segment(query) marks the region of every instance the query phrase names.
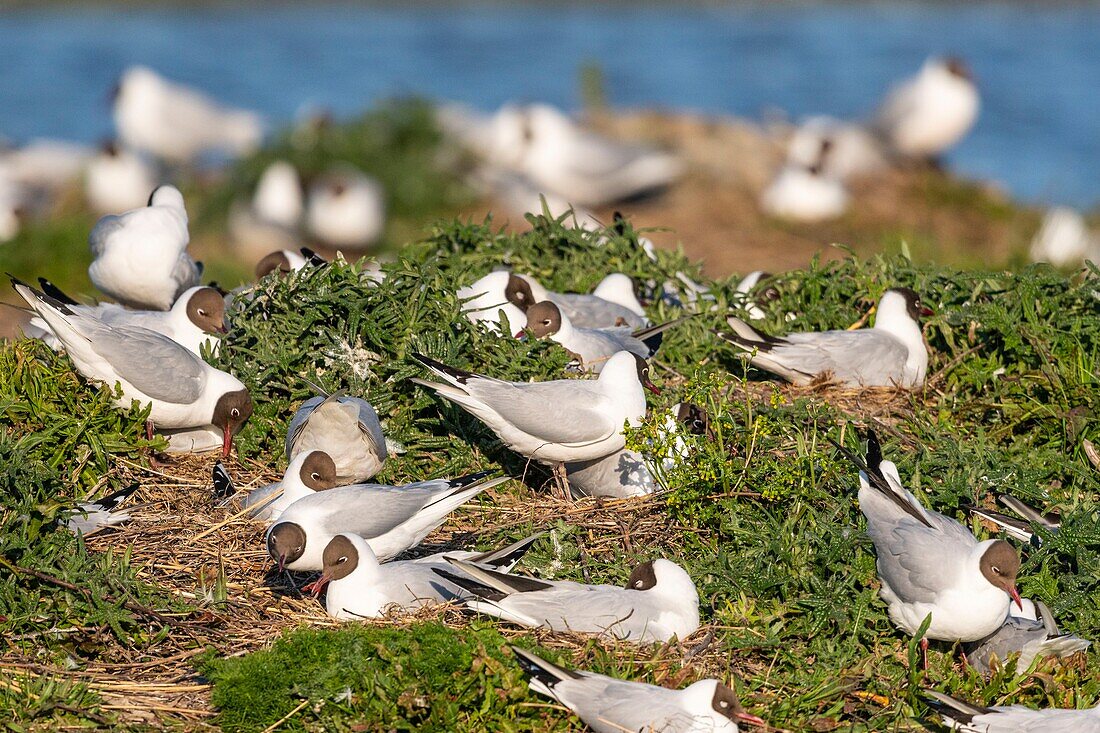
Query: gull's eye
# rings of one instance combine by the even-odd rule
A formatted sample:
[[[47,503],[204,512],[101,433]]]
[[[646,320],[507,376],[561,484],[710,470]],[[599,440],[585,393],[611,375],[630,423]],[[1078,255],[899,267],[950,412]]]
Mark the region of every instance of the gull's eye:
[[[204,317],[207,315],[205,311],[202,309],[198,309],[197,312],[199,315]]]
[[[995,566],[994,565],[991,569],[993,573],[998,575],[1002,574],[1000,568]]]
[[[240,413],[239,409],[235,408],[233,408],[230,412],[231,417],[235,418],[239,418],[240,417]]]
[[[697,429],[702,429],[703,425],[702,421],[698,419],[694,419],[692,423],[693,427]]]
[[[551,322],[549,319],[544,319],[542,322],[543,325],[549,326]]]
[[[719,706],[724,709],[729,707],[729,705],[728,701],[722,700],[720,701],[719,702]]]
[[[337,564],[341,564],[346,562],[348,558],[345,556],[343,556],[338,559]]]
[[[320,476],[318,472],[314,472],[310,474],[310,475],[313,480],[319,480]]]

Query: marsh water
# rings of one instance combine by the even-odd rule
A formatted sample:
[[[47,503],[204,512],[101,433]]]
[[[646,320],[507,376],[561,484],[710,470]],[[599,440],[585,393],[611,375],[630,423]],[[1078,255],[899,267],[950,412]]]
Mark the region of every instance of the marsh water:
[[[0,134],[15,141],[48,135],[93,141],[110,134],[108,94],[119,72],[129,64],[145,63],[171,77],[206,89],[229,102],[256,108],[278,125],[313,105],[349,115],[382,98],[403,94],[461,100],[489,110],[507,100],[544,100],[573,109],[579,105],[579,69],[590,64],[600,69],[612,105],[686,109],[761,118],[782,114],[794,119],[816,113],[855,117],[867,115],[892,81],[914,72],[927,55],[948,52],[965,56],[982,86],[983,111],[975,131],[948,157],[948,164],[969,175],[992,179],[1027,201],[1093,206],[1100,202],[1100,5],[865,3],[812,5],[748,4],[726,6],[555,3],[349,7],[311,4],[137,9],[61,5],[0,13]]]

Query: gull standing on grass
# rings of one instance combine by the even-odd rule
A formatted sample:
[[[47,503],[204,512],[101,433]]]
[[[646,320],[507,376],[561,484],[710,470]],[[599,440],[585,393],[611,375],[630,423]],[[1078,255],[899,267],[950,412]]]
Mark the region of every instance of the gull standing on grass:
[[[433,568],[448,569],[445,556],[460,557],[474,564],[506,571],[511,569],[541,535],[534,535],[502,549],[483,553],[463,552],[446,552],[412,560],[380,563],[367,541],[358,535],[343,533],[334,537],[324,549],[321,578],[302,590],[318,595],[327,587],[325,606],[329,616],[344,620],[382,617],[391,606],[404,610],[414,610],[422,606],[454,600],[464,595],[462,589],[433,572]]]
[[[94,317],[74,312],[68,306],[13,278],[14,288],[42,319],[59,340],[77,369],[85,378],[121,388],[121,397],[115,400],[117,407],[128,409],[133,401],[151,405],[146,430],[151,437],[153,427],[176,429],[212,426],[222,433],[223,457],[230,453],[233,437],[253,412],[253,403],[246,388],[236,377],[212,367],[192,352],[167,337],[147,329],[128,325],[112,326]]]
[[[719,336],[747,353],[752,365],[775,374],[795,384],[805,385],[820,379],[831,379],[850,387],[890,387],[917,388],[923,384],[927,372],[928,356],[919,318],[932,312],[923,307],[919,296],[910,288],[893,288],[886,291],[879,302],[874,326],[870,329],[791,333],[783,337],[770,337],[742,320],[731,316],[726,320],[734,332],[718,332]]]
[[[626,587],[582,584],[570,581],[547,581],[484,569],[461,559],[445,558],[461,572],[436,571],[474,596],[466,602],[468,609],[527,627],[543,627],[557,631],[608,634],[615,638],[641,643],[666,642],[675,637],[683,641],[699,628],[699,599],[695,585],[685,570],[673,562],[663,559],[646,562],[634,568]]]
[[[867,521],[867,532],[875,546],[882,598],[886,602],[892,622],[913,637],[928,616],[932,618],[920,644],[926,650],[929,639],[970,642],[985,638],[1004,625],[1012,600],[1022,609],[1022,602],[1015,582],[1021,562],[1015,549],[1004,540],[979,541],[968,529],[954,519],[924,508],[903,486],[896,465],[883,459],[878,439],[873,431],[868,431],[868,450],[865,462],[837,443],[837,447],[860,471],[859,505]]]
[[[197,286],[184,291],[168,311],[130,310],[113,303],[102,303],[92,306],[79,304],[47,280],[38,278],[44,292],[69,307],[72,312],[96,318],[110,326],[135,326],[151,330],[166,336],[196,354],[201,356],[201,349],[205,346],[211,354],[216,354],[220,342],[216,335],[228,333],[225,323],[225,301],[219,292],[209,287]],[[41,317],[33,317],[25,330],[27,336],[41,339],[54,350],[62,349],[61,343]]]
[[[147,205],[116,216],[108,215],[98,221],[89,236],[89,244],[94,259],[88,269],[89,276],[95,286],[119,302],[130,307],[167,311],[182,292],[200,283],[202,268],[186,252],[189,239],[187,215],[182,194],[172,185],[163,185],[152,191]]]
[[[567,707],[597,733],[739,733],[739,722],[765,726],[763,720],[744,711],[734,690],[714,679],[702,680],[680,690],[619,679],[581,670],[566,670],[514,645],[512,650],[521,666],[530,678],[529,687],[532,691],[552,699]]]
[[[324,549],[336,534],[351,533],[365,538],[380,561],[385,561],[418,545],[428,534],[442,524],[451,511],[483,491],[507,481],[509,477],[489,479],[489,472],[480,472],[451,480],[438,479],[397,486],[366,484],[339,487],[306,495],[289,506],[268,531],[266,542],[269,554],[281,570],[322,570]]]
[[[643,387],[656,391],[648,375],[650,369],[643,359],[628,352],[619,352],[609,359],[596,380],[557,380],[542,382],[509,382],[479,375],[448,366],[418,354],[412,355],[444,381],[440,383],[416,379],[412,380],[466,410],[486,424],[509,448],[524,456],[553,466],[559,480],[562,499],[567,497],[567,480],[564,475],[563,463],[601,458],[625,447],[624,424],[638,425],[645,415],[646,405]]]

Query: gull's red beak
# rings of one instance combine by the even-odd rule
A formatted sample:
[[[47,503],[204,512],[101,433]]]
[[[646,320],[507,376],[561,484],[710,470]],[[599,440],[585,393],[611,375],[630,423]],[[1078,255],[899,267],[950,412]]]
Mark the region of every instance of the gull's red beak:
[[[527,334],[526,330],[520,330],[514,335],[517,340],[525,341],[527,338]]]
[[[736,713],[737,720],[760,726],[767,726],[766,722],[760,718],[743,711]]]
[[[278,561],[278,572],[281,573],[284,571],[285,565],[285,554],[280,554]]]
[[[1014,585],[1010,587],[1009,592],[1010,595],[1018,607],[1021,611],[1023,610],[1022,603],[1022,599],[1017,588]]]
[[[227,326],[223,323],[216,327],[216,331],[221,334],[227,334],[228,330]]]
[[[223,444],[222,457],[227,458],[230,454],[232,446],[232,436],[228,422],[223,429]]]
[[[928,317],[934,315],[934,311],[926,306],[922,306],[920,312],[923,317]]]
[[[661,394],[661,390],[653,383],[648,380],[643,383],[644,388],[652,393],[657,395]]]
[[[324,588],[332,579],[330,575],[324,572],[315,582],[302,587],[303,592],[310,592],[314,597],[318,597]]]

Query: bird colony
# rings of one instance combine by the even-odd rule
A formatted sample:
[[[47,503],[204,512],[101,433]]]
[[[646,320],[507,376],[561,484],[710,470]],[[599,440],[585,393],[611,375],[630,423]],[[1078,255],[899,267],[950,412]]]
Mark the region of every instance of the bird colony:
[[[382,234],[385,194],[365,173],[337,167],[304,188],[293,167],[277,161],[264,172],[252,200],[235,202],[229,217],[234,237],[257,261],[258,284],[227,292],[203,284],[203,267],[190,257],[187,204],[177,187],[158,183],[166,168],[214,151],[235,156],[259,146],[263,127],[252,113],[228,109],[142,68],[124,75],[115,101],[119,142],[86,159],[88,201],[107,213],[91,230],[89,279],[115,303],[82,304],[47,281],[11,281],[33,317],[25,332],[67,355],[82,378],[111,387],[119,409],[148,408],[147,436],[162,435],[172,452],[232,454],[235,438],[257,407],[244,379],[211,365],[238,313],[259,303],[264,285],[285,278],[301,282],[333,265],[300,244],[304,232],[350,256],[360,253]],[[755,272],[721,298],[683,273],[643,287],[621,272],[607,272],[592,293],[553,292],[531,273],[487,262],[446,296],[455,298],[469,327],[503,343],[522,339],[569,362],[556,379],[514,381],[458,367],[438,343],[407,353],[408,389],[452,416],[468,412],[509,451],[552,476],[545,487],[526,475],[539,503],[643,497],[669,490],[665,477],[715,435],[704,408],[686,401],[648,419],[658,427],[650,445],[638,445],[631,432],[647,421],[647,392],[659,392],[653,366],[664,340],[692,321],[714,322],[711,349],[794,385],[904,394],[924,387],[930,362],[921,322],[933,313],[905,282],[879,289],[871,326],[846,330],[768,333],[758,324],[769,307],[769,276]],[[311,574],[306,586],[332,618],[352,622],[447,603],[510,626],[605,637],[637,646],[683,640],[700,628],[700,596],[690,572],[670,559],[654,556],[632,568],[624,586],[549,578],[521,569],[525,552],[548,539],[544,529],[507,547],[416,552],[422,542],[458,509],[511,478],[494,470],[396,485],[371,483],[396,450],[369,395],[325,390],[320,375],[302,375],[317,395],[284,416],[286,469],[280,482],[241,492],[220,460],[212,468],[215,501],[264,527],[263,546],[275,571]],[[1021,561],[1017,545],[1058,529],[1058,521],[1008,495],[1004,502],[1017,516],[977,509],[1005,535],[977,536],[966,525],[921,503],[869,426],[858,443],[849,432],[836,432],[835,450],[851,465],[851,483],[877,556],[878,594],[900,636],[957,647],[965,662],[983,674],[1014,654],[1023,666],[1043,656],[1069,656],[1088,647],[1089,640],[1060,632],[1050,609],[1016,590]],[[679,162],[663,153],[607,144],[551,107],[506,107],[488,120],[451,108],[445,124],[485,158],[484,180],[511,193],[520,209],[575,210],[575,220],[612,238],[629,230],[622,219],[603,229],[582,211],[666,185],[680,173]],[[967,132],[978,112],[978,97],[965,66],[956,60],[933,61],[893,92],[868,126],[815,118],[799,128],[791,142],[790,158],[761,203],[774,215],[817,220],[844,210],[843,180],[894,155],[921,158],[940,154]],[[560,666],[516,645],[514,654],[534,693],[562,704],[595,731],[737,731],[740,726],[766,726],[767,711],[747,712],[729,680],[698,679],[670,689]],[[927,699],[947,724],[968,731],[1100,731],[1100,710],[979,707],[930,689]],[[143,508],[124,503],[141,488],[135,485],[81,506],[66,524],[85,536],[124,523]],[[400,262],[375,265],[363,288],[400,275]],[[1060,240],[1069,224],[1060,219],[1045,229],[1044,242]],[[656,260],[651,243],[635,236],[633,246]]]

